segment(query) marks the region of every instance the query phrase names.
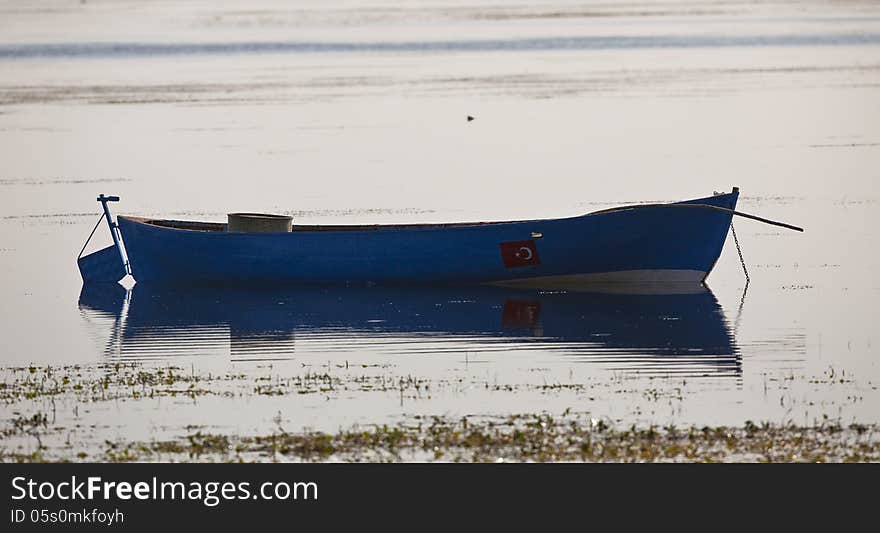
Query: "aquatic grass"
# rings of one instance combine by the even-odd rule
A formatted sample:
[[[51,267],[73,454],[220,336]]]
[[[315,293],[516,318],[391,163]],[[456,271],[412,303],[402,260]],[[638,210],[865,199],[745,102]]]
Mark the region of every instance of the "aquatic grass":
[[[28,366],[1,370],[0,397],[11,414],[0,428],[0,449],[2,461],[190,461],[537,461],[766,461],[878,461],[877,427],[869,424],[845,425],[826,416],[811,425],[793,425],[786,416],[781,423],[747,421],[739,427],[620,425],[618,421],[564,411],[560,414],[528,413],[505,416],[467,416],[456,418],[411,415],[396,423],[350,427],[334,433],[283,430],[279,414],[276,430],[268,434],[230,435],[209,426],[181,426],[177,438],[153,441],[103,441],[106,426],[79,425],[79,408],[96,402],[119,402],[167,397],[193,399],[207,395],[233,399],[318,394],[330,400],[351,391],[392,395],[405,399],[428,399],[437,391],[458,392],[469,388],[502,393],[576,394],[585,402],[604,395],[623,393],[637,396],[649,402],[683,401],[684,383],[676,380],[654,381],[652,387],[636,389],[624,375],[616,373],[603,381],[493,384],[487,377],[459,377],[433,380],[410,374],[396,374],[386,367],[327,363],[315,369],[305,363],[298,374],[281,374],[271,366],[259,366],[252,372],[198,373],[192,368],[115,363],[96,365],[52,367]],[[841,370],[830,368],[818,379],[824,385],[852,379]],[[55,404],[64,409],[66,422],[55,423]],[[780,389],[794,379],[794,374],[781,376]]]
[[[167,367],[147,368],[137,364],[114,364],[89,367],[80,366],[8,368],[4,370],[4,380],[0,389],[0,401],[8,404],[29,400],[37,400],[61,396],[70,397],[83,402],[129,398],[154,397],[158,395],[171,395],[186,394],[190,395],[211,394],[211,390],[196,387],[201,383],[227,379],[243,379],[245,376],[206,376],[185,373],[178,367]]]
[[[145,443],[108,443],[103,458],[109,461],[201,460],[214,461],[274,461],[280,458],[290,461],[389,461],[522,462],[572,461],[587,462],[860,462],[880,460],[880,440],[874,426],[859,424],[824,423],[808,427],[747,422],[741,427],[612,426],[583,416],[557,417],[546,414],[525,414],[491,418],[464,417],[457,419],[415,416],[395,425],[384,424],[366,428],[354,427],[334,433],[308,431],[299,433],[275,432],[269,435],[243,436],[216,434],[199,431],[177,440]],[[3,460],[28,460],[28,455],[9,456]],[[47,460],[42,454],[33,459]]]
[[[9,405],[23,402],[49,400],[56,398],[81,403],[178,397],[194,399],[204,396],[236,397],[323,394],[329,397],[346,391],[396,393],[401,399],[431,399],[434,391],[442,389],[460,390],[464,387],[477,387],[494,392],[534,391],[544,394],[585,393],[596,389],[594,382],[495,384],[480,378],[431,379],[410,374],[398,375],[390,371],[388,365],[350,364],[326,365],[328,371],[315,372],[304,365],[305,371],[295,375],[230,373],[222,374],[201,374],[175,366],[152,367],[137,363],[114,363],[97,365],[50,367],[14,367],[0,370],[0,402]],[[671,392],[654,389],[644,392],[646,399],[683,399],[680,387]],[[639,391],[614,387],[623,381],[613,377],[605,387],[612,387],[611,393],[634,393]],[[343,370],[339,373],[329,371],[333,367]]]
[[[304,373],[286,377],[269,375],[249,376],[242,373],[212,374],[198,374],[176,366],[146,367],[137,363],[117,364],[110,365],[50,367],[21,367],[3,369],[4,381],[0,382],[0,402],[8,404],[61,397],[81,402],[153,398],[159,397],[242,396],[252,395],[269,396],[322,393],[328,394],[346,390],[413,393],[407,396],[416,398],[431,388],[427,379],[411,375],[395,376],[384,373],[379,374],[335,375],[308,370]]]
[[[49,419],[47,413],[38,412],[30,416],[18,415],[12,419],[10,425],[0,431],[0,437],[4,438],[19,434],[28,434],[38,436],[40,430],[48,427]]]

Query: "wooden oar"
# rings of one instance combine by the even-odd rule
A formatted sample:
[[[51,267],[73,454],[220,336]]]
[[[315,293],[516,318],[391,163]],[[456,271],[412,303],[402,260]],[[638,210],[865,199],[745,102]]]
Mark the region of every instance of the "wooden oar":
[[[597,214],[630,209],[649,208],[692,208],[712,210],[746,218],[772,225],[794,230],[800,232],[804,232],[803,228],[789,224],[772,220],[754,215],[734,210],[716,206],[704,204],[663,203],[661,204],[643,204],[628,206],[617,207],[595,212]]]

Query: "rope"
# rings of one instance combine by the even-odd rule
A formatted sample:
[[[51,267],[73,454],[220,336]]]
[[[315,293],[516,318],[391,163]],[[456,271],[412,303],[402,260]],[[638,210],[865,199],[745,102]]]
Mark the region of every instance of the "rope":
[[[738,254],[745,276],[745,283],[743,290],[734,325],[734,335],[738,333],[740,321],[750,280],[750,279],[744,259],[741,248],[733,223],[731,222],[730,228],[734,238],[734,240]]]
[[[101,222],[105,215],[102,213],[99,217],[97,222],[88,237],[83,246],[77,258],[80,259],[85,249]]]
[[[750,281],[750,277],[747,270],[746,264],[744,260],[740,244],[737,237],[733,223],[731,222],[730,228],[733,235],[739,258],[745,275],[746,281],[746,285],[748,285]]]

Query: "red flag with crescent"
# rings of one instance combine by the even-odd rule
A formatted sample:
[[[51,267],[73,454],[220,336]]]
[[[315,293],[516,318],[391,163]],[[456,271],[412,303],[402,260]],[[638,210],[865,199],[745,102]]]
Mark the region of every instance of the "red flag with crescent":
[[[540,264],[540,260],[534,239],[521,241],[500,242],[500,249],[503,262],[506,268],[519,267]]]

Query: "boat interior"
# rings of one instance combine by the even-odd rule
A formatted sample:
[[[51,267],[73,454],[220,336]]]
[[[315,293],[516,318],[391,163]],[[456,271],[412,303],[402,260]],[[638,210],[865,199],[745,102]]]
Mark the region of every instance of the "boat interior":
[[[492,221],[487,222],[442,223],[428,224],[385,224],[345,225],[292,225],[292,232],[341,231],[359,231],[383,229],[408,228],[406,229],[455,227],[468,226],[478,226],[509,223],[511,221]],[[223,223],[161,219],[157,219],[129,216],[123,216],[125,219],[150,225],[168,228],[195,231],[218,232],[227,232],[228,223]]]

